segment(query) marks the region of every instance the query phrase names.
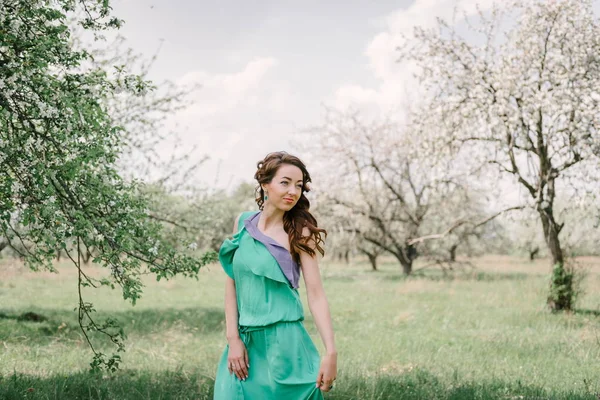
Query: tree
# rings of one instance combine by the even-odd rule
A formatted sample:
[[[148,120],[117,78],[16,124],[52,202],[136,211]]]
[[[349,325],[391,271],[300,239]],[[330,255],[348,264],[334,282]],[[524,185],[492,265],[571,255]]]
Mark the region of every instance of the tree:
[[[241,212],[257,208],[254,199],[254,187],[247,183],[241,183],[231,194],[222,189],[216,190],[205,190],[195,189],[192,193],[183,194],[171,193],[163,186],[158,184],[148,185],[144,189],[151,199],[149,203],[150,217],[163,223],[166,240],[174,245],[183,240],[193,248],[197,248],[205,251],[210,250],[217,252],[224,239],[231,235],[231,223]]]
[[[429,217],[423,223],[423,232],[446,232],[448,233],[423,242],[422,254],[433,261],[442,268],[454,269],[462,264],[456,259],[459,253],[465,254],[469,256],[480,255],[489,250],[493,250],[492,243],[498,239],[496,221],[487,220],[486,213],[485,196],[474,188],[474,185],[463,181],[464,190],[456,191],[450,193],[442,199],[442,203],[432,205]],[[464,220],[466,215],[470,220]],[[468,209],[468,213],[463,212]]]
[[[118,90],[110,92],[105,99],[107,111],[114,125],[121,127],[121,139],[123,143],[123,150],[119,155],[117,166],[122,175],[131,179],[138,179],[160,185],[169,192],[182,191],[191,185],[191,179],[208,157],[195,155],[196,147],[182,146],[179,132],[167,129],[165,125],[166,119],[188,106],[190,94],[200,89],[198,85],[182,87],[168,80],[158,83],[150,82],[148,77],[152,67],[158,56],[160,48],[151,57],[147,58],[128,47],[125,38],[118,35],[110,42],[104,36],[96,35],[96,41],[87,44],[91,58],[90,66],[94,69],[105,70],[109,77],[117,78],[121,71],[127,71],[130,76],[149,85],[145,90],[135,92]],[[74,34],[73,47],[78,48],[85,48],[82,38],[85,34],[78,29]],[[165,159],[164,153],[169,149],[169,157]]]
[[[349,217],[355,221],[355,228],[362,239],[391,254],[397,259],[406,275],[412,273],[413,263],[421,253],[418,246],[430,237],[420,236],[432,232],[426,230],[434,210],[453,217],[457,216],[456,210],[451,210],[446,203],[447,199],[467,190],[459,176],[442,176],[441,171],[452,169],[421,146],[420,139],[407,128],[403,130],[399,125],[388,120],[365,122],[358,113],[329,110],[323,125],[309,132],[310,136],[298,144],[315,158],[311,164],[317,166],[316,181],[323,182],[327,189],[323,194],[327,201],[346,209]],[[462,220],[455,224],[447,234],[475,218],[468,209],[460,208]]]
[[[317,204],[313,211],[318,219],[320,225],[326,227],[328,232],[327,241],[327,254],[330,254],[335,259],[349,264],[351,255],[358,253],[365,255],[368,259],[373,271],[377,271],[377,260],[380,255],[386,251],[381,248],[366,240],[365,237],[375,237],[379,232],[376,230],[369,231],[365,229],[365,225],[364,216],[354,213],[344,205],[342,205],[333,200],[330,193],[317,194]],[[383,242],[383,237],[378,239]]]
[[[78,270],[79,297],[78,310],[80,328],[94,352],[93,368],[117,369],[120,361],[118,353],[109,357],[94,347],[90,333],[95,332],[107,335],[117,347],[117,352],[124,351],[124,333],[112,318],[102,323],[94,320],[92,304],[84,300],[81,287],[105,285],[120,287],[124,298],[134,303],[142,294],[141,274],[148,270],[161,279],[176,275],[195,276],[203,265],[215,259],[214,253],[193,257],[181,252],[188,243],[169,243],[163,239],[162,225],[148,216],[148,199],[141,191],[138,181],[126,182],[117,172],[116,163],[124,147],[121,127],[115,124],[106,105],[115,92],[142,94],[153,88],[150,83],[121,69],[113,77],[101,68],[81,68],[90,58],[90,53],[83,49],[76,50],[71,46],[66,14],[84,12],[78,22],[85,28],[94,31],[120,27],[121,21],[111,16],[108,1],[92,0],[60,0],[53,2],[30,0],[8,0],[3,2],[0,14],[0,168],[4,172],[0,176],[0,231],[10,247],[16,249],[29,267],[54,270],[52,263],[58,249],[63,250]],[[97,253],[93,261],[109,269],[111,275],[102,279],[91,278],[81,269],[83,247],[96,249]]]
[[[560,238],[565,222],[557,219],[555,200],[558,192],[597,187],[600,146],[598,103],[600,99],[600,28],[594,17],[591,0],[567,0],[549,1],[533,0],[528,2],[509,2],[504,10],[497,7],[487,16],[480,12],[480,23],[475,30],[483,35],[482,45],[473,44],[460,37],[455,28],[439,20],[439,30],[416,29],[414,37],[401,46],[401,60],[415,60],[421,69],[420,76],[425,97],[414,122],[422,126],[423,133],[431,136],[438,149],[456,157],[468,157],[478,171],[492,167],[509,176],[525,189],[531,206],[536,212],[541,223],[545,242],[552,259],[553,272],[548,303],[553,310],[568,310],[572,308],[575,292],[573,271],[568,267]],[[502,17],[518,22],[509,26],[504,40],[500,36]]]

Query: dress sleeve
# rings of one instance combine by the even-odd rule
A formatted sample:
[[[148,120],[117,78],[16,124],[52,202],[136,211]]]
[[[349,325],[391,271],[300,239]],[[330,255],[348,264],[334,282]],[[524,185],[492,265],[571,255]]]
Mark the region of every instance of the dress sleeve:
[[[236,234],[230,239],[229,238],[225,239],[220,248],[219,253],[219,260],[221,265],[225,272],[231,279],[235,279],[233,271],[233,258],[237,249],[238,249],[239,245],[240,236],[242,235],[242,231],[244,227],[244,220],[249,216],[255,213],[251,211],[249,212],[245,212],[240,215],[238,222],[238,229]]]
[[[245,212],[241,213],[238,220],[237,233],[239,233],[244,227],[244,222],[249,216],[253,214],[253,212],[249,211],[251,212]]]

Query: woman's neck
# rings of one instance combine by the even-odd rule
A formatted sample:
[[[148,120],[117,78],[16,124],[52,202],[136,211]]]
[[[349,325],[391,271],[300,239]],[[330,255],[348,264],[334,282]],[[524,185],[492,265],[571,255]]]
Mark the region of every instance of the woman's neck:
[[[260,218],[258,222],[263,230],[267,230],[273,227],[278,226],[283,226],[283,217],[285,212],[272,206],[266,205],[265,206],[261,213]]]

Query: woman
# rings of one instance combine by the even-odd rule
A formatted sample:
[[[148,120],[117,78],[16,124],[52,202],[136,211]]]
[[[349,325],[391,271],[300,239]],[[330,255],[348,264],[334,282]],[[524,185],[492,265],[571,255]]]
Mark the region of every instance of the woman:
[[[284,152],[269,153],[258,165],[254,178],[259,182],[256,201],[261,211],[243,213],[234,221],[233,239],[226,239],[220,249],[219,258],[226,273],[225,300],[226,332],[228,343],[218,366],[214,392],[214,400],[267,400],[271,399],[314,400],[323,398],[321,391],[330,391],[337,374],[337,354],[328,304],[321,282],[316,253],[324,254],[321,235],[327,232],[317,227],[316,219],[309,213],[309,202],[303,193],[309,191],[310,176],[301,160]],[[320,362],[318,352],[302,323],[304,316],[302,304],[297,290],[301,269],[305,284],[309,307],[327,352]]]

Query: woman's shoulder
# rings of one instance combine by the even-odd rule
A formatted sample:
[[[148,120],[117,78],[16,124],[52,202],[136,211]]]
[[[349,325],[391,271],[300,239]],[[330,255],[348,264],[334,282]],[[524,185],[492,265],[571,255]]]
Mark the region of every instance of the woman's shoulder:
[[[251,216],[255,215],[256,214],[260,212],[256,210],[253,211],[245,211],[239,214],[238,219],[244,220]]]
[[[244,221],[250,217],[258,213],[260,211],[244,211],[237,216],[234,223],[234,232],[239,232],[244,225]]]
[[[260,211],[245,211],[241,213],[240,213],[237,219],[238,223],[241,223],[250,217],[258,213]]]

